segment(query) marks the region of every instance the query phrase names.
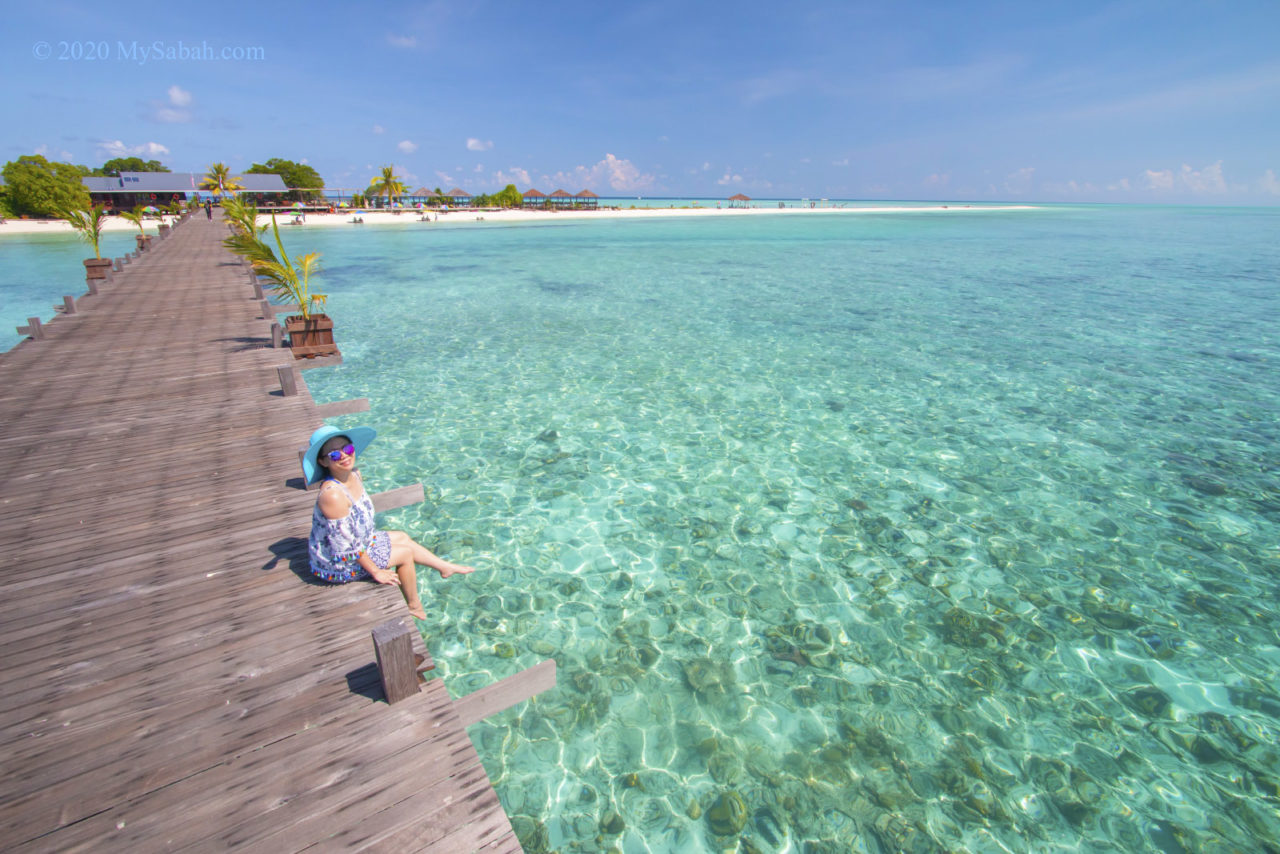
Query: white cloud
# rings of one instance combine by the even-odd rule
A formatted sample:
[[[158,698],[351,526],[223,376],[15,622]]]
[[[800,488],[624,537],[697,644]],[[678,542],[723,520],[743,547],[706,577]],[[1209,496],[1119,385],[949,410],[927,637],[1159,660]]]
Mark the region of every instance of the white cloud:
[[[473,171],[477,173],[480,173],[484,171],[484,165],[477,163]]]
[[[388,43],[395,47],[407,49],[415,48],[417,45],[417,38],[414,36],[410,36],[388,35],[387,39]]]
[[[717,184],[723,186],[731,184],[740,184],[743,180],[741,175],[737,174],[732,174],[731,171],[727,171],[721,178],[717,180]]]
[[[307,158],[302,158],[299,162],[300,164],[305,165],[309,165],[309,159]]]
[[[1118,182],[1108,185],[1106,190],[1113,191],[1129,192],[1131,188],[1131,181],[1127,178],[1121,178]]]
[[[842,159],[833,161],[832,165],[837,166],[848,166],[850,162],[848,157]]]
[[[1003,186],[1005,192],[1013,194],[1021,194],[1029,191],[1033,175],[1035,171],[1034,167],[1023,167],[1010,174],[1006,177]]]
[[[382,134],[385,132],[385,128],[380,125],[376,124],[372,126],[372,132],[375,134]]]
[[[457,180],[446,173],[441,171],[436,171],[435,173],[436,177],[440,180],[442,189],[447,190],[452,189],[451,185],[457,184]]]
[[[397,144],[397,148],[402,152],[408,154],[412,154],[418,149],[418,145],[409,140],[403,140]]]
[[[1280,195],[1280,181],[1273,170],[1269,169],[1265,171],[1260,183],[1259,187],[1262,192],[1274,195]]]
[[[950,180],[950,173],[932,173],[922,183],[928,187],[944,187],[948,185]]]
[[[145,156],[154,157],[168,155],[171,151],[165,146],[155,142],[148,142],[135,146],[126,146],[121,140],[101,140],[96,144],[100,153],[107,155],[109,159],[118,157],[139,156]]]
[[[515,184],[519,187],[522,186],[526,188],[532,187],[533,182],[527,170],[517,167],[512,167],[507,171],[500,170],[494,172],[493,175],[495,182],[503,186],[507,184]]]
[[[654,184],[654,175],[643,173],[629,160],[616,158],[613,154],[607,154],[604,159],[590,167],[578,166],[571,172],[558,172],[554,177],[554,183],[590,189],[606,184],[612,189],[622,191],[631,191],[648,189]]]
[[[183,123],[191,121],[191,114],[188,108],[193,103],[193,98],[190,92],[183,89],[176,85],[168,87],[166,101],[153,100],[151,104],[152,112],[150,116],[151,120],[166,123]]]
[[[493,143],[491,140],[487,141],[483,141],[477,138],[468,138],[466,142],[466,149],[473,151],[486,151],[493,149]]]
[[[1219,194],[1226,193],[1228,189],[1223,172],[1221,159],[1199,170],[1194,169],[1185,163],[1177,172],[1170,170],[1146,170],[1143,175],[1146,189],[1165,192],[1176,191],[1193,194]]]
[[[1181,184],[1193,193],[1209,193],[1213,194],[1226,192],[1227,188],[1222,171],[1222,161],[1220,160],[1198,171],[1193,169],[1184,163],[1178,176]]]

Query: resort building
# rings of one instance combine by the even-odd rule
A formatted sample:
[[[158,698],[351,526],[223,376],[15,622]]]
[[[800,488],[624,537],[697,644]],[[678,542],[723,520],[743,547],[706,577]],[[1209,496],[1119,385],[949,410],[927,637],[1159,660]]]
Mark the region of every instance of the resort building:
[[[198,194],[217,195],[211,191],[198,189],[205,176],[201,173],[155,172],[123,172],[117,177],[86,177],[81,180],[90,194],[91,204],[105,206],[109,211],[131,210],[137,207],[160,206],[183,201]],[[243,189],[235,191],[238,196],[259,205],[269,204],[289,190],[278,174],[244,174],[230,179]]]
[[[455,187],[446,194],[451,205],[456,206],[466,206],[470,204],[472,200],[472,196],[459,188]]]
[[[598,205],[598,195],[584,188],[583,190],[573,197],[575,207],[596,209]]]
[[[548,202],[554,208],[559,209],[570,208],[573,204],[573,197],[562,189],[558,189],[548,196]]]
[[[542,208],[546,207],[547,201],[547,195],[534,188],[532,188],[522,194],[523,200],[523,207],[530,208]]]

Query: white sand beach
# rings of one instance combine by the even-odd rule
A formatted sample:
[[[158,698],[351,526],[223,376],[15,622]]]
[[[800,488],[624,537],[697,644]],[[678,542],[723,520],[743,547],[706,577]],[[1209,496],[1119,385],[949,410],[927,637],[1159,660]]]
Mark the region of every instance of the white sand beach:
[[[384,211],[309,213],[295,226],[292,214],[277,215],[278,223],[292,227],[318,226],[323,227],[350,226],[354,217],[362,218],[365,225],[473,224],[478,221],[489,223],[546,222],[587,219],[643,219],[670,217],[842,214],[926,213],[986,212],[1035,209],[1033,205],[985,205],[945,204],[929,205],[821,207],[769,207],[762,203],[758,206],[734,207],[634,208],[560,211],[525,209],[504,210],[468,209],[452,209],[445,212],[406,210],[400,212]],[[0,225],[0,236],[8,234],[45,234],[72,233],[72,228],[66,221],[10,219]],[[119,217],[109,217],[103,229],[111,232],[135,230],[138,226]],[[156,233],[159,222],[152,220],[144,224],[148,233]],[[259,218],[261,224],[269,223],[270,217]]]
[[[398,213],[389,211],[342,212],[319,214],[308,213],[298,225],[328,227],[353,225],[356,218],[362,219],[364,225],[437,225],[487,223],[551,222],[569,220],[612,219],[641,219],[681,217],[780,215],[907,213],[937,212],[942,213],[1023,210],[1035,209],[1032,205],[975,206],[950,204],[902,206],[822,207],[767,207],[763,205],[750,207],[616,208],[559,211],[528,209],[487,210],[483,209],[453,209],[446,212],[405,210]],[[292,225],[293,216],[277,216],[278,223]],[[259,222],[267,222],[270,218],[261,218]]]

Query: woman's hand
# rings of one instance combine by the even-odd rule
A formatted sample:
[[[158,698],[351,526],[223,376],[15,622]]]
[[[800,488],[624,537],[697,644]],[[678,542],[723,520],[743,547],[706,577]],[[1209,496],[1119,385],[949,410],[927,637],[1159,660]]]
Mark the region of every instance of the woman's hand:
[[[396,573],[388,570],[376,569],[369,570],[369,572],[374,581],[380,584],[386,584],[402,586],[402,582]]]

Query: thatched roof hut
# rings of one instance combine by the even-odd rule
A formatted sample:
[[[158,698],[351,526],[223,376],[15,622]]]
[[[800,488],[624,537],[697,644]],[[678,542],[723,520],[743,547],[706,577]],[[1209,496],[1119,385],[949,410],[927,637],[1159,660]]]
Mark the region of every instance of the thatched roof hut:
[[[559,207],[564,207],[571,206],[573,202],[573,197],[562,189],[558,189],[550,194],[548,198],[549,202],[554,206]]]
[[[536,189],[532,188],[522,193],[524,207],[544,207],[547,202],[547,196]]]
[[[595,208],[598,204],[598,196],[589,190],[585,189],[574,196],[574,201],[576,206]]]

